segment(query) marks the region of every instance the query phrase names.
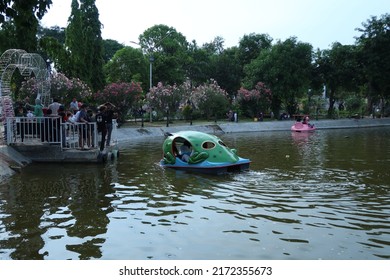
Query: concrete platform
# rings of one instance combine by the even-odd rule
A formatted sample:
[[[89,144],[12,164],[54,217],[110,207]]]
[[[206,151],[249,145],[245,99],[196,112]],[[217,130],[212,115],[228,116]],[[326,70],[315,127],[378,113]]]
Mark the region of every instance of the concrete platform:
[[[63,149],[58,145],[51,145],[47,143],[42,143],[42,144],[31,146],[33,145],[22,145],[24,144],[8,146],[13,149],[17,152],[24,157],[29,159],[32,162],[70,162],[93,163],[99,163],[104,162],[113,154],[117,154],[118,146],[112,146],[106,147],[105,152],[100,152],[100,150],[96,148],[89,149],[85,150],[75,149]]]

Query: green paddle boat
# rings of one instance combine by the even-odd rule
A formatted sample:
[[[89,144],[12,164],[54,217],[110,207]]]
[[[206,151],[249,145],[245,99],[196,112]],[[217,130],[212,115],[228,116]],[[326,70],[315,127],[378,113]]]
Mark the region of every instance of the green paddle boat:
[[[160,162],[160,165],[167,168],[205,173],[218,174],[243,171],[248,170],[251,161],[238,156],[235,149],[231,149],[226,146],[221,139],[214,135],[196,131],[182,131],[168,135],[163,144],[163,158]]]

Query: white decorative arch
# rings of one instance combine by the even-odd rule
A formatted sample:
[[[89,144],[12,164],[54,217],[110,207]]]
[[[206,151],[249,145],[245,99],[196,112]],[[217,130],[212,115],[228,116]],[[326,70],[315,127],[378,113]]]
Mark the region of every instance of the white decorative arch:
[[[15,70],[18,69],[22,76],[29,77],[33,74],[37,80],[38,89],[37,90],[37,98],[41,99],[43,105],[47,106],[50,100],[50,76],[45,62],[39,54],[33,53],[27,53],[26,51],[19,49],[10,49],[5,51],[0,58],[0,111],[4,120],[8,117],[14,117],[12,94],[11,96],[11,80]]]

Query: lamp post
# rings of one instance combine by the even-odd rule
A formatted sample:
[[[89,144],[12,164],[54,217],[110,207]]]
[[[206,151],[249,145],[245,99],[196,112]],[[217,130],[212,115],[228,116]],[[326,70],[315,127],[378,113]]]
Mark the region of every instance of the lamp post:
[[[150,74],[149,72],[150,80],[150,86],[149,91],[151,90],[153,85],[152,76],[152,65],[154,61],[154,58],[153,53],[151,53],[149,58],[150,66]],[[152,109],[149,105],[150,122],[151,124],[153,120],[152,111]]]
[[[150,91],[153,85],[152,74],[152,65],[155,59],[154,60],[154,56],[152,52],[150,52],[149,61],[149,91]],[[151,107],[149,108],[150,112],[150,123],[152,123],[152,112]],[[134,41],[129,41],[130,43],[138,45],[140,47],[142,46],[138,43]]]
[[[150,88],[149,86],[149,91],[152,89],[153,85],[153,81],[152,77],[153,77],[152,69],[152,65],[155,59],[153,53],[156,48],[157,47],[161,44],[163,40],[172,34],[171,30],[169,30],[165,35],[164,37],[163,37],[156,43],[147,50],[147,53],[149,53],[149,67],[149,82]],[[153,119],[152,109],[149,105],[150,119],[150,123],[152,123]],[[136,44],[142,48],[141,44],[134,41],[130,41],[130,43]]]
[[[149,60],[150,64],[150,70],[149,74],[150,78],[150,86],[149,88],[151,89],[153,85],[152,76],[152,65],[154,61],[154,57],[153,54],[150,54]]]

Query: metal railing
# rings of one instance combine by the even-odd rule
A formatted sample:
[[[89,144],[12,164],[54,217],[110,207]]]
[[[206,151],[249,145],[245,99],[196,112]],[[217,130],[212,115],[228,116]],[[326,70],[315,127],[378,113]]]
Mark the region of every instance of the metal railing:
[[[28,145],[47,143],[53,145],[58,145],[64,149],[89,149],[99,147],[98,138],[97,126],[95,122],[85,123],[75,123],[67,122],[63,123],[61,117],[11,117],[6,120],[4,128],[6,142],[9,146],[11,144],[22,143]]]

